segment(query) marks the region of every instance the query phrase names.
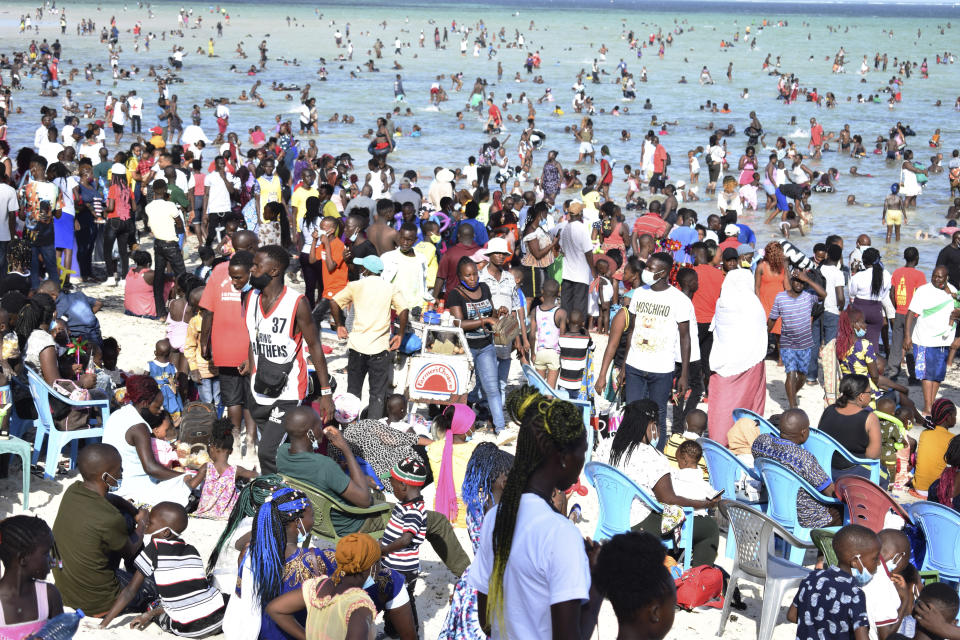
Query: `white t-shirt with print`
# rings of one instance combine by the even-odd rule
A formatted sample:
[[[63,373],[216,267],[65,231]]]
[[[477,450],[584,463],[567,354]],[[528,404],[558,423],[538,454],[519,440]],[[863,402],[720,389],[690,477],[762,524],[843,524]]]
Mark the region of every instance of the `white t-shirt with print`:
[[[655,373],[665,373],[674,371],[674,355],[679,343],[678,325],[682,322],[688,323],[695,317],[692,302],[682,292],[671,286],[662,291],[655,291],[646,285],[636,290],[631,300],[629,311],[635,321],[631,340],[625,363],[637,370]]]
[[[918,287],[915,291],[909,307],[910,312],[919,314],[914,323],[911,339],[915,345],[926,347],[938,347],[949,346],[954,337],[954,324],[950,322],[950,316],[955,308],[952,295],[956,291],[948,282],[945,289],[938,289],[931,282]]]
[[[550,606],[563,602],[588,600],[591,581],[589,563],[584,548],[582,535],[572,522],[558,513],[540,496],[525,492],[521,498],[510,553],[503,580],[503,619],[492,621],[492,638],[530,639],[553,638]],[[482,526],[478,551],[468,576],[468,586],[488,594],[494,563],[492,537],[499,507],[487,512]]]

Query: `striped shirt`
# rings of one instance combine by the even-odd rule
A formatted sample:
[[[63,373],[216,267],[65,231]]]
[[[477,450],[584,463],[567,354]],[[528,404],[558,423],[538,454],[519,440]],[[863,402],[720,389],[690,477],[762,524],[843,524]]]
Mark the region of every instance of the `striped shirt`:
[[[423,497],[418,497],[410,501],[398,503],[393,508],[390,519],[381,539],[382,545],[386,546],[401,538],[407,531],[413,535],[410,545],[402,549],[394,551],[382,559],[382,565],[400,572],[419,572],[419,547],[425,541],[426,527],[426,513]]]
[[[154,578],[165,614],[170,618],[170,632],[183,637],[203,637],[220,631],[225,608],[225,599],[219,590],[208,580],[203,562],[196,548],[175,537],[164,539],[157,538],[146,544],[134,562],[137,570],[145,576]]]
[[[558,383],[561,388],[572,390],[580,389],[586,365],[587,354],[593,345],[589,336],[585,335],[564,333],[560,335],[558,343],[560,355],[560,371]]]
[[[817,296],[805,290],[795,297],[784,291],[777,294],[769,316],[770,320],[782,319],[782,324],[780,344],[780,349],[793,349],[798,350],[810,348],[814,346],[812,334],[812,318],[811,314],[813,307],[817,301]]]

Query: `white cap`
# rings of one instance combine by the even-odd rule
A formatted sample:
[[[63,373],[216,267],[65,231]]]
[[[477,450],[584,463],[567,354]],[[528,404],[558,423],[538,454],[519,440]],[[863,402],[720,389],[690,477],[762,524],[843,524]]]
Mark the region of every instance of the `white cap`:
[[[733,223],[728,223],[724,229],[724,233],[728,236],[734,236],[739,235],[740,229],[737,225]]]
[[[114,163],[111,167],[110,171],[114,175],[126,175],[126,170],[124,165],[119,163]]]
[[[685,181],[681,180],[678,180],[676,183],[676,187],[678,188],[682,188],[686,186],[686,185]]]
[[[502,238],[497,237],[490,239],[484,252],[487,255],[494,253],[499,253],[508,254],[510,253],[507,241]]]

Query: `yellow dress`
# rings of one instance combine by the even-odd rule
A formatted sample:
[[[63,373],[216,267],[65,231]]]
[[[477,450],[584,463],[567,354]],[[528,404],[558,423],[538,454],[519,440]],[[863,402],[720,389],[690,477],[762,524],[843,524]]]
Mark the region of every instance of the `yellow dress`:
[[[302,593],[307,606],[307,617],[305,631],[307,640],[345,640],[351,615],[358,611],[367,610],[371,613],[372,620],[376,618],[376,610],[373,602],[364,590],[359,588],[351,588],[343,593],[332,596],[318,596],[318,589],[330,578],[323,577],[307,579],[302,585]],[[375,625],[368,625],[368,640],[375,640]]]

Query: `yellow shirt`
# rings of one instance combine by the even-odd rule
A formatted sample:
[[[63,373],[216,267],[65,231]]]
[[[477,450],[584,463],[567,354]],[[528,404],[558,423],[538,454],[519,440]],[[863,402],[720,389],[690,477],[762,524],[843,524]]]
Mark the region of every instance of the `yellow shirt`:
[[[133,191],[136,181],[134,176],[137,171],[139,163],[138,159],[132,155],[126,162],[126,174],[129,188]],[[108,175],[108,179],[112,180],[112,173]]]
[[[457,495],[458,513],[456,522],[451,523],[457,527],[466,528],[466,508],[463,502],[461,493],[467,465],[478,443],[473,441],[465,443],[454,444],[452,453],[453,469],[453,480]],[[438,484],[445,440],[442,438],[426,446],[427,452],[432,473]]]
[[[259,204],[260,208],[259,213],[261,223],[263,220],[263,212],[267,203],[272,202],[282,202],[282,184],[280,178],[275,174],[269,177],[261,175],[257,180],[259,188]]]
[[[325,203],[322,209],[322,213],[324,217],[340,218],[341,216],[340,212],[337,208],[334,202],[331,200]]]
[[[588,209],[595,212],[599,212],[597,205],[601,199],[601,194],[597,191],[592,191],[582,196],[582,200],[585,210]]]
[[[305,214],[306,200],[310,197],[319,197],[319,191],[315,188],[305,188],[301,186],[296,189],[291,196],[290,205],[296,209],[296,226],[298,233],[301,229],[301,223]]]
[[[350,282],[342,289],[334,295],[333,299],[342,310],[353,303],[355,312],[353,329],[349,332],[347,345],[349,349],[365,355],[375,355],[389,350],[391,309],[399,313],[406,309],[404,298],[394,286],[378,275],[372,275]]]
[[[914,487],[920,491],[926,491],[933,482],[939,478],[946,466],[944,455],[950,442],[955,435],[942,426],[938,426],[934,429],[925,431],[919,437],[917,453],[917,459],[914,480]]]
[[[432,243],[425,241],[421,241],[414,246],[414,251],[424,257],[427,261],[427,265],[425,278],[427,287],[432,289],[433,288],[438,270],[438,264],[436,247]]]

